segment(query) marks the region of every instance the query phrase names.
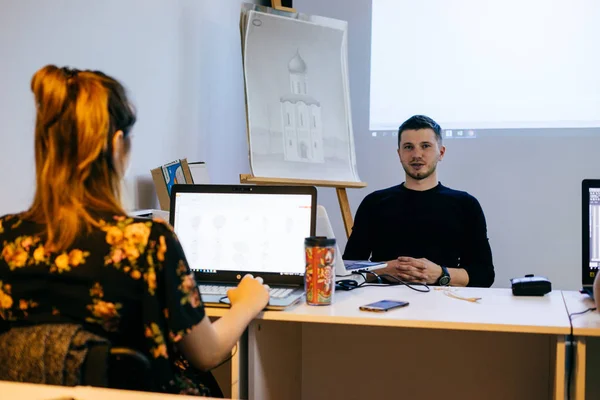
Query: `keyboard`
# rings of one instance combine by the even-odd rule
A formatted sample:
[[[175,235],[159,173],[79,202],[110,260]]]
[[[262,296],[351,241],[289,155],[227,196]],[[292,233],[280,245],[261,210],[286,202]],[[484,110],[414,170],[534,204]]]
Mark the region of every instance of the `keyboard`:
[[[211,285],[201,284],[203,285],[198,285],[201,295],[217,295],[226,296],[228,290],[236,287],[234,286]],[[290,295],[294,290],[290,288],[270,288],[269,293],[271,298],[285,298]]]

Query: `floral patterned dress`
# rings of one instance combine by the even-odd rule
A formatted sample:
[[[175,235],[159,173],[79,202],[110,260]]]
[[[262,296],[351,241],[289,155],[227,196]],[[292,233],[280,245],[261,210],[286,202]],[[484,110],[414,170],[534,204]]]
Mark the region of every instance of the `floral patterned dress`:
[[[118,216],[102,216],[101,228],[80,236],[66,252],[54,253],[45,251],[43,237],[44,227],[23,219],[18,214],[0,217],[0,331],[21,324],[67,322],[83,324],[88,330],[108,338],[114,345],[132,347],[144,353],[151,360],[154,382],[158,382],[158,390],[172,393],[213,395],[202,382],[203,374],[190,367],[177,351],[175,344],[194,326],[204,318],[205,312],[201,298],[179,242],[169,226],[164,222]]]

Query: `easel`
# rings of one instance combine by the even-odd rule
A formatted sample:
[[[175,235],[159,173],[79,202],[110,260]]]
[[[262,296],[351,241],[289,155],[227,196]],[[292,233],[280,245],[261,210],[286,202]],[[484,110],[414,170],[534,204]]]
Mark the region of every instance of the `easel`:
[[[322,180],[302,179],[280,178],[272,178],[256,177],[250,174],[240,174],[240,183],[248,184],[267,185],[301,185],[323,187],[334,187],[336,190],[346,234],[349,238],[353,225],[353,219],[346,190],[348,188],[363,188],[368,185],[364,182],[343,182]],[[282,6],[282,0],[271,0],[271,8],[281,11],[294,13],[297,11],[294,8]]]
[[[282,1],[280,0],[272,0],[271,3],[271,8],[282,11],[290,12],[295,13],[296,11],[294,8],[282,6]]]
[[[364,182],[343,182],[319,180],[296,179],[280,178],[267,178],[255,177],[249,174],[240,174],[240,183],[245,183],[269,185],[302,185],[322,187],[332,187],[336,188],[336,192],[341,211],[343,221],[347,237],[349,237],[353,226],[353,219],[346,190],[348,188],[363,188],[368,185]]]

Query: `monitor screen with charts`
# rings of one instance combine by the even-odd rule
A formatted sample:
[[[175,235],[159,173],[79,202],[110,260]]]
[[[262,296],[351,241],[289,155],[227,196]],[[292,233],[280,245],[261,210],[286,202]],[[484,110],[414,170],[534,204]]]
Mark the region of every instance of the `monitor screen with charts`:
[[[171,219],[176,233],[183,247],[191,269],[199,275],[227,275],[227,273],[260,272],[261,276],[267,274],[302,276],[305,270],[304,239],[314,231],[314,197],[311,190],[298,188],[305,193],[296,193],[288,188],[280,187],[255,187],[246,190],[240,185],[199,185],[197,190],[186,188],[187,191],[178,191],[174,194]]]
[[[582,207],[583,214],[582,225],[583,232],[582,239],[583,248],[582,257],[582,271],[583,285],[588,286],[592,284],[600,266],[600,180],[590,180],[583,180],[582,187],[582,198],[583,202]]]

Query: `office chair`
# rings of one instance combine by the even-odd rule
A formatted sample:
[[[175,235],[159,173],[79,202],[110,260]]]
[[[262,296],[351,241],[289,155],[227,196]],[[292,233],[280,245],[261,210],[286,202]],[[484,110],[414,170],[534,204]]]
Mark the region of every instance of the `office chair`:
[[[0,333],[0,380],[61,385],[82,385],[146,391],[153,391],[154,387],[150,374],[151,367],[148,359],[141,353],[133,349],[122,347],[113,347],[109,341],[86,330],[79,324],[39,324],[8,329]]]
[[[71,324],[36,325],[9,329],[3,333],[0,329],[0,380],[61,385],[80,385],[152,392],[160,392],[152,373],[150,360],[143,354],[131,348],[112,346],[108,340],[84,330],[81,325]],[[223,397],[223,393],[211,372],[197,371],[198,378],[210,390],[213,397]],[[49,332],[61,332],[66,340],[41,340],[44,346],[40,347],[34,342]],[[73,341],[74,333],[82,334],[79,340]],[[77,358],[78,362],[71,362]],[[84,349],[85,353],[80,352]]]
[[[141,353],[133,349],[124,347],[112,347],[107,343],[93,345],[89,350],[81,371],[81,384],[90,386],[129,390],[148,391],[153,391],[154,387],[150,374],[151,365],[147,357]]]

